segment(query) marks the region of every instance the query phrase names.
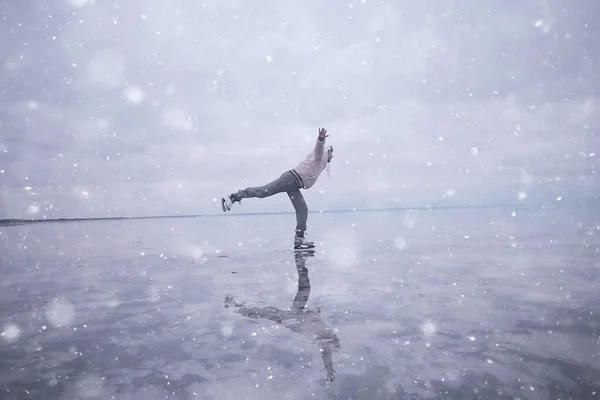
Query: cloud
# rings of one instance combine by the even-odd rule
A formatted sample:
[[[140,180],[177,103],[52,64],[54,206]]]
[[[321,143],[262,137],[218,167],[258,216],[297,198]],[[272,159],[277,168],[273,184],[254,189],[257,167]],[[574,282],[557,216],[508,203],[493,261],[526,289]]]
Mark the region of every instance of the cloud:
[[[305,193],[310,210],[421,205],[555,202],[556,197],[584,200],[597,197],[596,174],[600,104],[594,89],[600,82],[593,68],[598,62],[597,31],[592,28],[593,9],[579,9],[554,0],[497,5],[460,1],[428,4],[360,1],[343,4],[308,1],[298,5],[273,1],[260,3],[207,1],[133,2],[58,1],[42,4],[20,3],[0,0],[0,44],[5,51],[0,63],[0,183],[2,218],[29,217],[32,209],[47,217],[78,217],[220,212],[214,199],[243,187],[265,184],[299,162],[312,148],[319,126],[328,128],[335,151],[331,179],[325,172],[315,187]],[[244,202],[243,212],[291,210],[287,196]],[[519,200],[519,192],[527,192],[527,198]]]

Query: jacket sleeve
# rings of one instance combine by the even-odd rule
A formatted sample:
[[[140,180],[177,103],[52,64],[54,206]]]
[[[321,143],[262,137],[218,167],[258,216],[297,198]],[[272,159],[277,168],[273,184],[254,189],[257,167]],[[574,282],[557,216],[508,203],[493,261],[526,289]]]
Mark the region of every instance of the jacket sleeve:
[[[324,151],[325,139],[323,139],[317,138],[317,139],[313,152],[315,159],[320,159],[324,156]]]

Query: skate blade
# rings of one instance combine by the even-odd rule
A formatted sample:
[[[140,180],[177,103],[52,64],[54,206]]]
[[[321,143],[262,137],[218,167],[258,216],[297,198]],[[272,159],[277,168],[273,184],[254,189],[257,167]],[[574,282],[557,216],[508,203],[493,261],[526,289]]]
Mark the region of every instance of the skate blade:
[[[315,247],[314,243],[313,245],[302,245],[294,246],[294,249],[297,250],[303,250],[316,248]]]

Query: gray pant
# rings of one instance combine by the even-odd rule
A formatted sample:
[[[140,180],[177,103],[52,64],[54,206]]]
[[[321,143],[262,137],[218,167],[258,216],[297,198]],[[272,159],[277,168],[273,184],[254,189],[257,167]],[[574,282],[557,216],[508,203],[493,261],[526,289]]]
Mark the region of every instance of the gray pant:
[[[239,191],[235,194],[241,199],[246,198],[265,198],[283,192],[287,193],[295,209],[297,222],[296,229],[296,234],[302,238],[307,227],[308,208],[303,196],[300,191],[301,184],[291,171],[286,171],[277,179],[263,186],[257,187],[249,187]]]

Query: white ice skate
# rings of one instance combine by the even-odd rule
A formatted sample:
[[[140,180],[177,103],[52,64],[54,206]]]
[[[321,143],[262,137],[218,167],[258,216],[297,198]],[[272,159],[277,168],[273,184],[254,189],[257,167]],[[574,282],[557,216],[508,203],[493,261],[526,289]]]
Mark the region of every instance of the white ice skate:
[[[224,212],[231,210],[232,207],[235,202],[241,202],[241,200],[237,199],[234,194],[221,198],[221,203],[223,211]]]
[[[315,247],[314,242],[306,240],[305,238],[297,236],[295,236],[294,241],[294,249],[310,249]]]
[[[231,210],[232,205],[233,203],[230,198],[229,196],[225,197],[222,197],[221,199],[221,203],[223,211],[224,212]]]

